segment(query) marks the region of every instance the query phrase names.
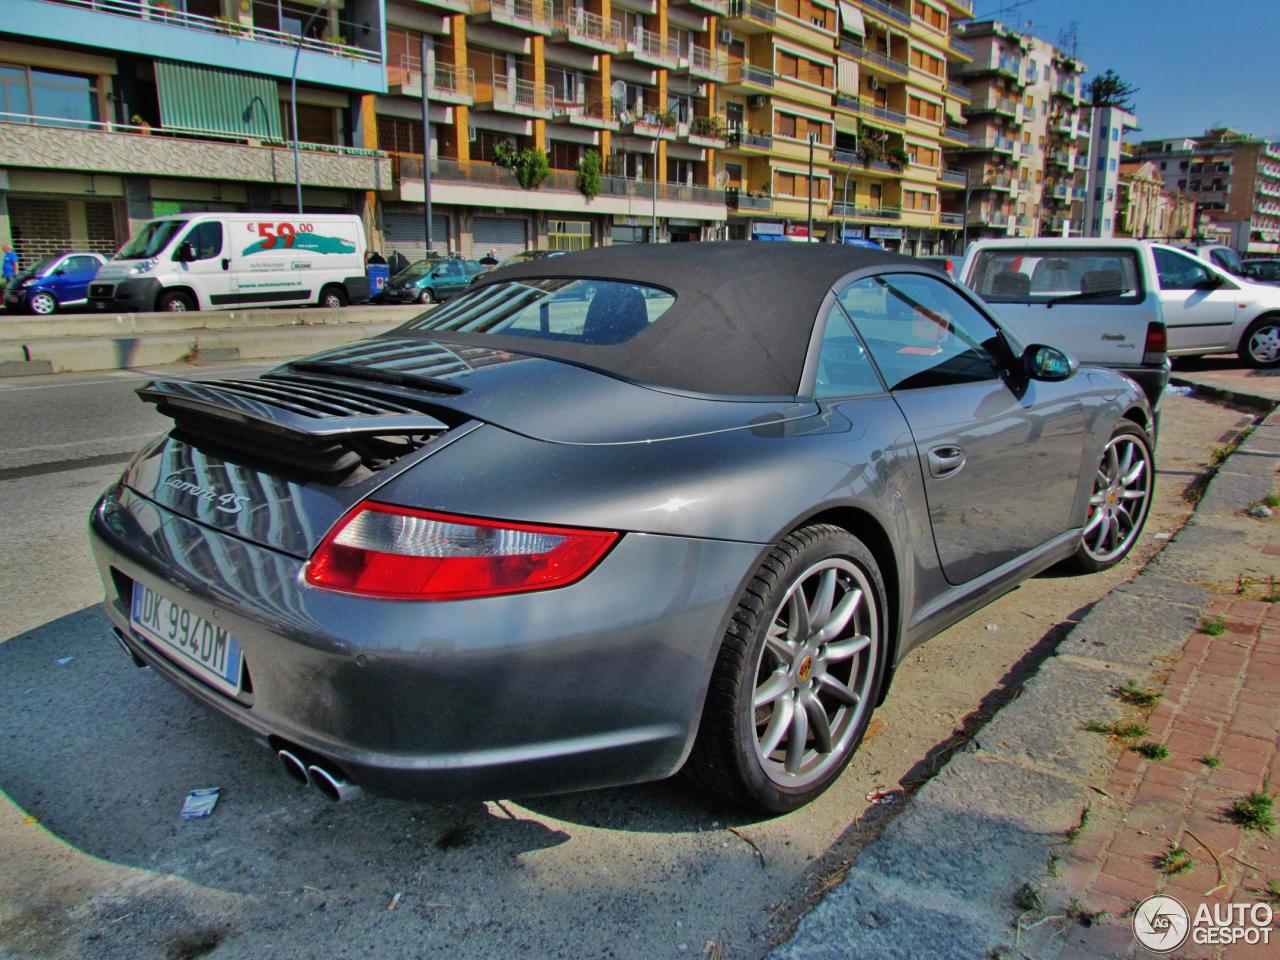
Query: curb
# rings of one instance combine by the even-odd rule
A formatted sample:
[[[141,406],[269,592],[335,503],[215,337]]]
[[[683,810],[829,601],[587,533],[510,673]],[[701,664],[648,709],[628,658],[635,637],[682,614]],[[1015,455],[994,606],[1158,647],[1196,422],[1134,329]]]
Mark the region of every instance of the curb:
[[[1170,376],[1170,385],[1189,388],[1194,392],[1219,401],[1268,414],[1280,406],[1280,401],[1274,400],[1264,397],[1202,383],[1197,380],[1174,376]]]
[[[1198,508],[1160,554],[1127,583],[1105,595],[1069,633],[1014,700],[987,722],[972,742],[911,798],[905,808],[857,858],[843,881],[802,919],[792,940],[768,954],[769,960],[809,960],[813,958],[970,958],[1003,955],[1014,939],[1015,893],[1026,881],[1043,881],[1050,858],[1061,846],[1064,833],[1079,822],[1082,809],[1101,800],[1093,785],[1115,766],[1107,740],[1083,730],[1087,720],[1119,720],[1125,710],[1109,689],[1159,670],[1158,658],[1180,648],[1210,597],[1209,589],[1194,583],[1202,550],[1223,546],[1211,519],[1272,494],[1280,455],[1280,413],[1269,415],[1212,477]],[[1265,398],[1187,383],[1204,394],[1270,413],[1277,404]]]

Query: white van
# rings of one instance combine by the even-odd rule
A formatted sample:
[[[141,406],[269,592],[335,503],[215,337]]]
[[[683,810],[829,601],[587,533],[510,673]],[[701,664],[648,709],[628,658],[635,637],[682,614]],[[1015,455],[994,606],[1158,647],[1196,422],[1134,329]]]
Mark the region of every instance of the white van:
[[[99,271],[87,292],[91,309],[111,312],[184,311],[313,304],[335,308],[367,299],[369,293],[365,262],[367,246],[361,219],[355,215],[255,213],[189,213],[149,220]]]

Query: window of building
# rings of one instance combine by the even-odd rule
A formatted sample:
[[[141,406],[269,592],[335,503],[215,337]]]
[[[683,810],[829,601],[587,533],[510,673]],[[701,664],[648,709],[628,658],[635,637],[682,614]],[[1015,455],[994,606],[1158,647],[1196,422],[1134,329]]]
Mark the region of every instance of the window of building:
[[[939,154],[938,150],[918,144],[908,142],[906,147],[911,163],[932,168],[936,168],[938,164]]]
[[[936,199],[935,195],[925,192],[908,190],[904,192],[905,194],[905,206],[909,209],[929,212],[934,210],[936,206]]]
[[[834,89],[834,67],[797,56],[784,50],[776,50],[775,55],[775,71],[778,75],[831,90]]]
[[[945,32],[947,28],[947,17],[943,12],[925,4],[919,0],[914,0],[912,11],[915,18],[922,21],[937,30]]]
[[[794,138],[798,137],[797,119],[794,115],[779,113],[775,113],[774,133],[778,136]]]
[[[36,123],[65,126],[87,126],[100,119],[98,108],[98,91],[94,77],[39,69],[13,64],[0,64],[0,112],[40,118]]]
[[[558,140],[550,140],[549,145],[548,157],[550,165],[553,169],[566,170],[576,170],[581,159],[582,145]]]
[[[823,30],[835,33],[835,11],[807,0],[777,0],[776,7],[777,11]]]
[[[1111,139],[1113,142],[1119,140],[1120,134],[1120,128],[1111,128]]]
[[[938,77],[945,76],[945,64],[944,60],[918,48],[912,48],[910,52],[910,62],[911,66]]]
[[[587,221],[576,221],[552,219],[548,221],[548,245],[550,250],[558,250],[575,251],[587,249],[591,246],[591,224]]]
[[[379,149],[390,152],[422,155],[422,125],[420,120],[411,120],[403,118],[380,115],[377,118],[378,140]]]
[[[471,159],[486,162],[494,162],[494,152],[498,145],[504,142],[518,143],[518,137],[508,133],[477,128],[475,140],[471,143],[470,152]]]
[[[936,123],[942,123],[942,107],[938,104],[910,94],[908,100],[908,112],[915,117]]]
[[[774,194],[802,198],[808,198],[808,182],[809,178],[805,175],[776,170],[773,175],[774,179]],[[828,179],[814,177],[813,182],[813,195],[815,200],[828,198],[830,184]]]

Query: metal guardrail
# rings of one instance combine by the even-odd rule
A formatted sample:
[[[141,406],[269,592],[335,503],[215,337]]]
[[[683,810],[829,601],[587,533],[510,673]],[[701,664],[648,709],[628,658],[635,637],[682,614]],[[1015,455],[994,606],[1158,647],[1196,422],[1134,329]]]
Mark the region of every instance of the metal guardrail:
[[[945,92],[960,99],[969,100],[973,97],[971,88],[957,82],[951,81],[946,83],[944,88]]]
[[[377,64],[384,63],[381,51],[367,49],[347,43],[344,38],[328,39],[304,36],[243,22],[237,19],[208,17],[169,7],[162,7],[148,0],[51,0],[59,4],[74,6],[101,13],[229,36],[236,39],[268,43]],[[354,32],[368,27],[339,20],[339,24]],[[377,40],[377,34],[373,31],[370,38]]]
[[[171,140],[175,139],[194,142],[212,141],[255,148],[260,147],[293,147],[293,140],[263,137],[251,134],[234,134],[190,128],[126,124],[4,112],[0,112],[0,123],[58,127],[97,133],[142,136]],[[365,158],[372,157],[381,158],[389,156],[385,151],[299,141],[299,150]]]
[[[767,150],[772,149],[772,135],[747,130],[740,128],[730,128],[727,133],[727,139],[730,146],[749,147]]]

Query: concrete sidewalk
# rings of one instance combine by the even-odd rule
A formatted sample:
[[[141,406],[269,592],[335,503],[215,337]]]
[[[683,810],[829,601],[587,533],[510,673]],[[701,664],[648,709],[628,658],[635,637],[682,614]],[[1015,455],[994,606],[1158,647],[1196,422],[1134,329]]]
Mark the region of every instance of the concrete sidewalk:
[[[338,309],[307,308],[130,314],[62,314],[41,318],[10,314],[0,315],[0,377],[69,372],[110,370],[167,364],[197,358],[213,361],[284,358],[322,350],[383,332],[424,311],[422,306],[361,305]]]
[[[937,776],[914,795],[903,812],[860,854],[843,882],[801,921],[795,937],[770,955],[774,958],[1097,958],[1141,955],[1127,915],[1137,901],[1161,891],[1174,892],[1194,915],[1198,904],[1265,901],[1268,879],[1280,880],[1280,854],[1268,836],[1234,822],[1228,808],[1280,772],[1274,747],[1280,715],[1280,609],[1267,602],[1280,569],[1280,517],[1252,518],[1246,511],[1273,493],[1280,459],[1280,417],[1269,415],[1224,463],[1210,483],[1193,518],[1139,575],[1095,605],[1023,689]],[[1210,948],[1188,944],[1176,956],[1280,956],[1280,946]],[[1137,740],[1106,734],[1108,724],[1145,725]],[[1222,616],[1226,632],[1212,637],[1199,628]],[[1134,705],[1147,692],[1162,695],[1155,707]],[[1171,862],[1161,859],[1171,846],[1188,851]],[[1148,742],[1153,758],[1148,759],[1130,748]]]

